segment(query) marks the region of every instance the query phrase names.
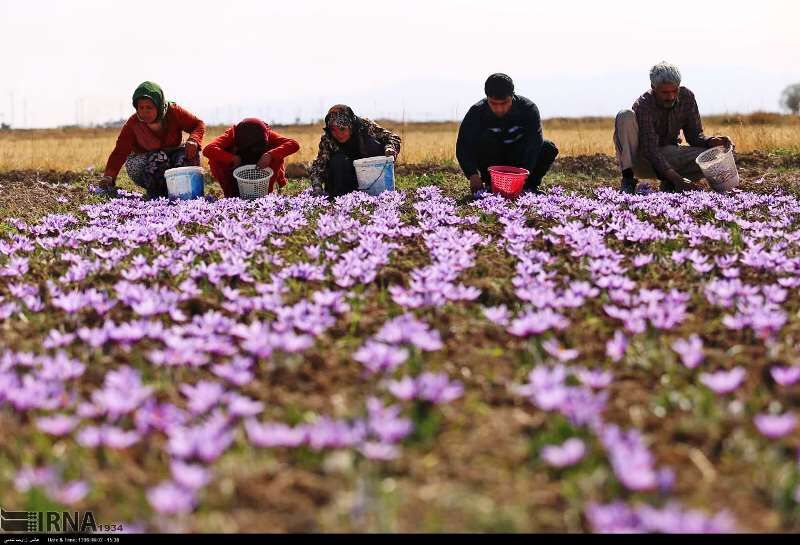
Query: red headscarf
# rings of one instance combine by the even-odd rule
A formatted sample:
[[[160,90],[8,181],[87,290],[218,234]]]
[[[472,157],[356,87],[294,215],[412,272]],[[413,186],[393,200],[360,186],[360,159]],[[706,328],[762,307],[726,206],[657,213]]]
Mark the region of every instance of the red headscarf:
[[[246,118],[239,122],[234,129],[234,140],[237,154],[242,160],[242,164],[255,164],[261,157],[267,149],[269,128],[267,124],[256,118]]]

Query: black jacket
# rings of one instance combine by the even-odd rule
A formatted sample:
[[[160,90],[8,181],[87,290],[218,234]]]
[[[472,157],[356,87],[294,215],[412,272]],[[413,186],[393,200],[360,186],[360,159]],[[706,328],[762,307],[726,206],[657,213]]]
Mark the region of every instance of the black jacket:
[[[502,118],[496,117],[491,110],[487,99],[483,99],[470,108],[459,127],[456,149],[456,156],[462,170],[467,177],[477,173],[483,164],[481,157],[488,147],[512,150],[514,155],[519,155],[518,165],[532,172],[544,139],[539,110],[531,100],[515,94],[509,112]]]

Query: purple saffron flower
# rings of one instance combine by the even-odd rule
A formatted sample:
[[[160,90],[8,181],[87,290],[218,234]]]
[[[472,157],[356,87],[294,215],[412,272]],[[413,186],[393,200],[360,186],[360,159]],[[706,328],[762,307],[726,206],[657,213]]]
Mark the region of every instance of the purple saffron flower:
[[[795,415],[791,413],[786,413],[782,415],[759,414],[754,417],[754,422],[759,432],[766,437],[773,439],[781,438],[790,434],[795,429],[797,422]]]
[[[130,447],[141,439],[140,434],[135,430],[126,431],[116,427],[106,427],[103,431],[104,435],[103,440],[104,444],[112,448],[123,449]]]
[[[618,501],[607,505],[590,504],[586,512],[587,518],[593,531],[599,533],[657,533],[676,534],[680,533],[709,534],[732,533],[736,531],[736,526],[731,516],[725,511],[710,517],[698,511],[686,511],[673,501],[659,509],[644,505],[632,507]]]
[[[211,480],[210,471],[201,465],[186,463],[180,460],[172,460],[170,467],[173,479],[179,485],[188,490],[195,491],[205,486]]]
[[[71,344],[75,339],[77,335],[70,333],[62,333],[56,329],[52,329],[43,343],[43,347],[50,349],[59,348]]]
[[[250,368],[252,364],[247,358],[237,358],[229,364],[218,364],[213,366],[211,370],[217,376],[224,379],[237,386],[243,386],[250,383],[254,379],[254,375]]]
[[[226,397],[230,414],[239,417],[250,417],[258,415],[263,411],[264,407],[263,403],[235,393],[229,393]]]
[[[407,349],[400,348],[371,340],[368,340],[365,345],[354,353],[353,359],[364,365],[368,372],[372,374],[385,371],[390,372],[394,370],[407,360],[409,353]]]
[[[385,406],[376,398],[371,398],[367,400],[368,419],[368,426],[369,432],[376,436],[383,443],[395,443],[400,441],[410,434],[413,430],[413,425],[410,419],[403,418],[399,417],[400,410],[398,406]]]
[[[99,348],[109,340],[109,332],[105,329],[81,327],[77,331],[77,336],[86,343],[95,348]]]
[[[142,386],[139,372],[132,368],[125,366],[116,370],[110,371],[106,374],[103,389],[94,391],[91,396],[95,406],[103,412],[108,414],[112,419],[132,412],[151,396],[153,388]]]
[[[171,481],[166,481],[148,490],[147,494],[147,498],[151,506],[159,513],[167,515],[177,515],[190,513],[194,508],[196,504],[196,499],[193,492]]]
[[[277,333],[273,334],[272,339],[273,347],[284,352],[291,353],[297,353],[302,352],[310,348],[314,343],[313,338],[307,335],[300,335],[290,332],[286,332],[284,333]]]
[[[576,376],[581,382],[583,384],[591,388],[598,389],[602,389],[609,386],[613,379],[613,375],[610,371],[600,370],[578,369],[574,371]]]
[[[188,401],[188,408],[194,414],[202,414],[207,412],[216,407],[220,402],[225,392],[224,388],[219,383],[208,381],[200,381],[194,386],[187,384],[180,385],[179,389],[186,397]]]
[[[38,418],[36,422],[37,427],[44,432],[56,436],[61,436],[65,435],[73,430],[80,420],[72,416],[61,414],[51,416]]]
[[[307,429],[303,426],[293,427],[280,423],[273,423],[261,424],[252,418],[245,421],[245,428],[250,442],[256,446],[268,448],[277,447],[295,447],[305,443],[307,436]]]
[[[728,371],[722,370],[712,373],[701,373],[700,377],[700,381],[716,393],[721,394],[729,393],[735,390],[739,387],[746,376],[745,370],[741,367],[737,367]]]
[[[14,480],[14,487],[19,492],[24,493],[35,487],[46,489],[52,488],[56,486],[60,483],[60,479],[54,468],[48,466],[40,467],[32,467],[26,466],[17,473]]]
[[[506,305],[501,305],[494,307],[487,307],[483,309],[483,313],[486,318],[496,324],[503,327],[508,326],[510,318],[510,313]]]
[[[569,326],[569,321],[565,317],[549,308],[546,308],[539,311],[530,311],[512,321],[510,326],[507,331],[516,336],[525,337],[540,334],[551,329],[562,330]]]
[[[233,432],[229,429],[230,417],[217,410],[207,420],[200,424],[191,427],[181,426],[172,427],[167,430],[169,438],[168,445],[168,450],[174,457],[185,459],[195,456],[204,462],[210,462],[218,458],[230,445],[234,438]]]
[[[611,360],[616,363],[622,359],[627,349],[628,340],[622,331],[617,330],[612,338],[606,344],[606,353]]]
[[[624,432],[617,426],[611,425],[601,431],[601,440],[609,455],[614,474],[627,489],[635,491],[643,491],[655,489],[659,483],[659,473],[653,466],[653,456],[647,448],[640,432],[634,428]]]
[[[359,451],[368,459],[384,461],[393,460],[399,457],[400,452],[396,445],[382,443],[378,442],[370,441],[364,443],[359,447]]]
[[[542,347],[547,353],[561,362],[566,362],[574,360],[580,355],[580,351],[576,349],[567,349],[560,344],[556,339],[552,338],[542,342]]]
[[[703,348],[703,343],[700,337],[696,334],[692,334],[688,340],[678,339],[671,344],[672,348],[680,357],[682,362],[687,368],[692,369],[696,368],[704,359]]]
[[[389,391],[397,398],[403,400],[409,400],[415,398],[417,394],[417,387],[416,382],[413,377],[407,376],[399,380],[395,381],[390,381],[388,384]]]
[[[84,481],[77,480],[68,482],[52,491],[52,497],[57,501],[66,505],[73,505],[78,503],[89,493],[89,485]]]
[[[412,314],[405,314],[395,318],[384,324],[375,336],[375,340],[380,341],[387,344],[394,345],[409,343],[421,350],[431,352],[440,350],[443,346],[439,332],[431,329],[429,325],[416,319]]]
[[[550,465],[559,468],[573,465],[583,458],[586,452],[586,448],[584,442],[580,439],[576,438],[572,438],[560,445],[552,445],[546,446],[542,449],[541,454],[542,458]]]
[[[789,366],[787,367],[773,367],[770,371],[771,375],[775,382],[782,386],[791,386],[800,381],[800,366]]]
[[[443,403],[448,403],[460,397],[463,393],[463,385],[458,381],[450,382],[446,373],[439,373],[437,374],[425,372],[420,375],[416,380],[416,397],[423,400],[436,404]]]
[[[76,437],[77,442],[83,446],[89,448],[98,448],[102,443],[102,433],[101,428],[94,426],[89,426],[79,431]]]
[[[312,449],[317,450],[328,448],[340,448],[351,447],[361,443],[366,438],[366,429],[363,421],[356,421],[352,423],[342,420],[335,420],[325,417],[318,420],[307,428],[307,436],[308,444]]]
[[[590,504],[586,512],[587,519],[594,532],[606,534],[624,533],[626,534],[637,533],[641,533],[645,531],[637,514],[629,507],[621,501],[619,501],[606,505],[598,504]]]

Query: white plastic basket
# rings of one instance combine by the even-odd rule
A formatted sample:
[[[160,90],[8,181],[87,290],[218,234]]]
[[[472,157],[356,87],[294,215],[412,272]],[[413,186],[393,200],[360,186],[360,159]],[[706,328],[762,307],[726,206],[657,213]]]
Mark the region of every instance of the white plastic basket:
[[[274,173],[272,169],[268,167],[263,170],[255,165],[243,165],[234,170],[233,175],[237,182],[239,191],[240,197],[246,199],[253,199],[261,197],[269,193],[269,182]]]
[[[732,147],[726,149],[724,146],[717,146],[709,149],[703,152],[696,158],[696,162],[700,168],[712,189],[717,192],[723,193],[738,186],[740,181],[739,175],[734,159]]]

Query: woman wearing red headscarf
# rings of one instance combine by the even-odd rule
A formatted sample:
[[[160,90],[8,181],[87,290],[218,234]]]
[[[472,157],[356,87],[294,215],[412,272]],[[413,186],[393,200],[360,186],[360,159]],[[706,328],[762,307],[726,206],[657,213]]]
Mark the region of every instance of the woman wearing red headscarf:
[[[286,184],[284,158],[299,150],[299,144],[294,140],[283,136],[273,130],[264,122],[255,118],[247,118],[228,129],[204,148],[203,154],[208,160],[212,175],[219,183],[226,198],[239,196],[238,185],[233,176],[233,171],[240,165],[256,164],[260,168],[271,168],[274,173],[269,183],[269,192],[272,192],[275,183],[282,187]]]

